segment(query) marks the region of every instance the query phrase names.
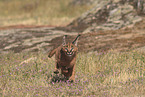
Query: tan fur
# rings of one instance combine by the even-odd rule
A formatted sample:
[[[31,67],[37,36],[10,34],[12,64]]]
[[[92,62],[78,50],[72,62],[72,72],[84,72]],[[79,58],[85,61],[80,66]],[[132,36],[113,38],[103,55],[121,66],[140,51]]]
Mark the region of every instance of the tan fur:
[[[75,81],[75,74],[76,58],[78,50],[77,43],[78,37],[81,35],[78,35],[76,39],[71,43],[67,43],[66,45],[65,38],[67,36],[64,36],[63,40],[63,44],[61,45],[57,48],[49,52],[48,57],[51,58],[55,53],[55,59],[56,61],[54,74],[55,72],[56,74],[59,73],[60,69],[61,70],[61,74],[62,74],[68,79],[71,81]]]

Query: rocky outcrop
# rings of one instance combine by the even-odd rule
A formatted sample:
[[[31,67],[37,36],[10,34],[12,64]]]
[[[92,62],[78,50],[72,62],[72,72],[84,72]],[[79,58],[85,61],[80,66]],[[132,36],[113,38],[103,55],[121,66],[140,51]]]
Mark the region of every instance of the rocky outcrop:
[[[130,0],[129,1],[121,0],[97,0],[96,6],[92,9],[85,13],[81,16],[75,20],[67,26],[67,29],[71,31],[76,31],[85,33],[92,32],[96,32],[102,30],[114,30],[129,26],[133,25],[137,22],[141,21],[142,19],[142,17],[138,15],[139,13],[138,14],[139,7],[136,6],[139,6],[135,3],[138,3]],[[140,12],[141,10],[143,14],[144,12],[143,8],[140,8]],[[143,7],[142,5],[141,7]]]
[[[52,47],[51,40],[54,38],[59,37],[65,35],[77,35],[77,33],[66,33],[66,32],[55,29],[55,27],[39,27],[37,28],[14,28],[10,29],[0,30],[0,41],[1,39],[0,46],[0,53],[4,53],[10,51],[14,51],[15,53],[25,51],[29,51],[33,52],[40,51],[46,51],[46,52],[50,50],[53,46]],[[59,44],[62,42],[60,41],[56,41],[55,45],[56,44],[60,45]]]
[[[45,53],[47,53],[50,49],[55,48],[62,44],[62,41],[63,35],[68,35],[67,39],[65,40],[70,41],[71,41],[75,38],[78,33],[70,33],[63,31],[61,31],[53,27],[42,27],[38,28],[28,28],[14,29],[4,30],[0,30],[0,41],[1,39],[0,46],[0,54],[3,53],[10,52],[8,51],[13,51],[17,53],[25,51],[32,52],[37,52],[42,51]],[[108,30],[103,31],[99,31],[96,33],[90,33],[82,34],[80,38],[79,39],[78,44],[79,52],[107,52],[113,49],[113,51],[125,51],[135,49],[141,50],[145,51],[145,19],[142,19],[144,20],[134,25],[134,27],[116,30],[112,30],[106,31]]]

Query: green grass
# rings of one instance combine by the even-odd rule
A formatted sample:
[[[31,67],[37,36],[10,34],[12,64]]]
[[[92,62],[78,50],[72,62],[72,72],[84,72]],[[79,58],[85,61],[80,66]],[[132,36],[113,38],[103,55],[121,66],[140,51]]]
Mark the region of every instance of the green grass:
[[[54,75],[53,72],[55,61],[54,57],[50,59],[47,58],[47,54],[41,53],[42,52],[36,53],[21,53],[15,54],[11,52],[7,54],[1,54],[0,57],[0,92],[0,96],[3,96],[10,97],[8,96],[21,97],[44,96],[49,97],[53,97],[58,96],[62,97],[71,96],[81,96],[85,97],[90,96],[97,96],[102,97],[107,96],[111,97],[122,96],[145,96],[145,53],[143,53],[135,51],[131,51],[129,52],[115,53],[111,52],[106,54],[92,54],[80,53],[78,54],[76,70],[76,82],[73,83],[61,82],[54,83],[49,80],[49,76]]]
[[[78,6],[80,5],[74,6],[70,5],[70,1],[72,0],[0,0],[0,26],[4,26],[21,24],[30,25],[51,25],[60,26],[65,25],[69,23],[75,18],[79,16],[84,12],[93,7],[91,6],[85,5],[87,6],[82,5]]]

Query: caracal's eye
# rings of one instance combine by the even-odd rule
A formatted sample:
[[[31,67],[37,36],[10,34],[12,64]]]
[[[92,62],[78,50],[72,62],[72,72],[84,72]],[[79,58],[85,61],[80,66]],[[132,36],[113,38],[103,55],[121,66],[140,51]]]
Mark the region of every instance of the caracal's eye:
[[[72,47],[71,50],[72,51],[75,49]]]

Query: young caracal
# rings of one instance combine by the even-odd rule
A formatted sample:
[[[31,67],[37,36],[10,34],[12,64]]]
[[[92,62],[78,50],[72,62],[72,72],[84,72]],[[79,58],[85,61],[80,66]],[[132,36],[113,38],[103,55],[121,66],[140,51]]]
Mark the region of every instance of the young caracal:
[[[55,59],[56,61],[54,73],[57,74],[58,74],[61,69],[61,75],[62,73],[65,77],[67,79],[72,82],[75,81],[75,74],[76,58],[78,49],[77,45],[78,39],[80,35],[79,35],[75,38],[73,42],[69,43],[66,43],[65,38],[66,38],[66,34],[63,38],[63,42],[62,45],[61,45],[57,48],[49,52],[48,57],[51,58],[55,53]]]

